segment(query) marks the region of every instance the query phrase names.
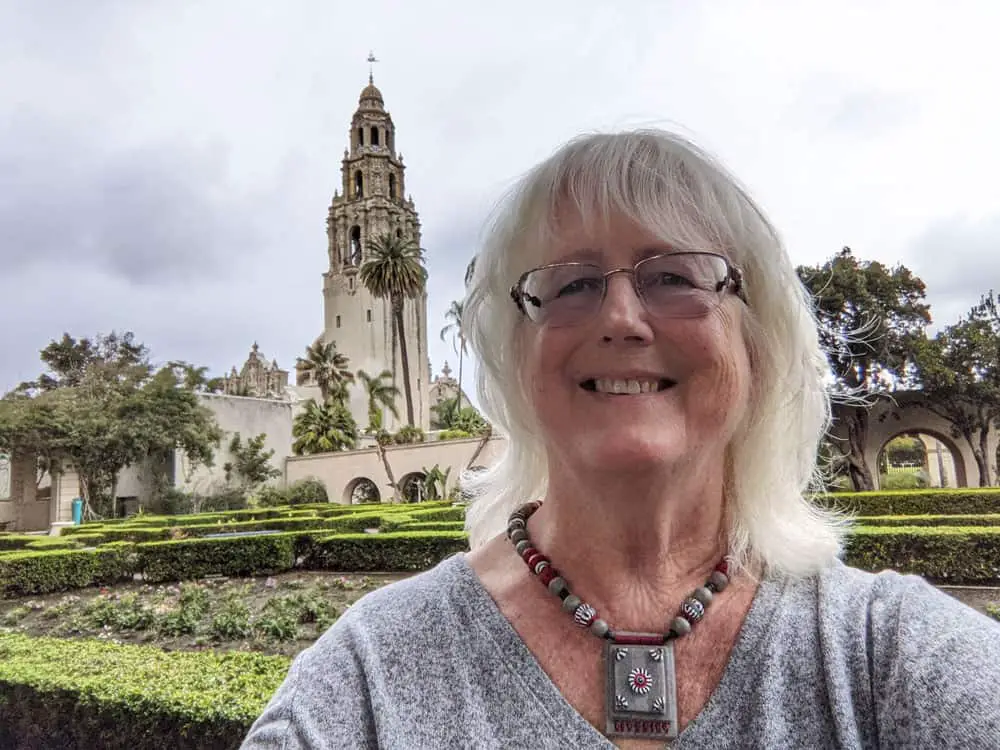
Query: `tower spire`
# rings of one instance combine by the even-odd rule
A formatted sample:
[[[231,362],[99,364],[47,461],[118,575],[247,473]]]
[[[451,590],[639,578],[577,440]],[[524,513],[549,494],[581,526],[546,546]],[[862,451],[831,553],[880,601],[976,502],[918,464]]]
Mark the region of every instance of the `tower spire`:
[[[367,60],[369,64],[369,84],[373,86],[373,64],[379,62],[379,61],[374,55],[372,51],[370,50]]]

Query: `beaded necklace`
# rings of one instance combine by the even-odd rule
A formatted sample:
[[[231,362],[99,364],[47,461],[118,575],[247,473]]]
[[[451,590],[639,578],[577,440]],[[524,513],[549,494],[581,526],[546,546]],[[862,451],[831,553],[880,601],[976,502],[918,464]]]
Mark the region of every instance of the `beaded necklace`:
[[[521,506],[510,515],[507,536],[532,573],[555,595],[561,599],[563,611],[569,613],[577,626],[604,640],[606,724],[606,734],[610,737],[622,737],[671,740],[677,736],[677,701],[673,641],[690,633],[692,626],[702,619],[715,594],[724,590],[729,582],[727,562],[723,559],[716,567],[706,583],[685,599],[666,633],[643,633],[615,631],[598,614],[595,608],[570,592],[567,584],[548,558],[535,548],[527,533],[527,520],[542,505],[539,500]]]

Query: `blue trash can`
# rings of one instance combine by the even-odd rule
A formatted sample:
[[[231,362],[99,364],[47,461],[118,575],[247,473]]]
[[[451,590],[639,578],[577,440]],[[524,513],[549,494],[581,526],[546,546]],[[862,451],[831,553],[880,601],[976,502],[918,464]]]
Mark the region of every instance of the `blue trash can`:
[[[82,523],[83,507],[83,500],[78,497],[72,500],[72,519],[74,525],[79,525]]]

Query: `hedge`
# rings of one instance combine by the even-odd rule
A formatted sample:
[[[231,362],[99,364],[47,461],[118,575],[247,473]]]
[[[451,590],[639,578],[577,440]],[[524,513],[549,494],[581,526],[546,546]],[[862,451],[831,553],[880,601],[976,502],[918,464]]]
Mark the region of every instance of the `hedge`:
[[[0,536],[0,551],[25,549],[27,545],[38,540],[48,538],[42,535],[7,533],[2,533]]]
[[[319,569],[342,572],[413,571],[426,570],[446,558],[456,553],[468,550],[468,538],[465,533],[452,531],[432,532],[406,532],[372,535],[360,534],[331,536],[316,540],[312,552],[306,562],[306,567],[314,570]]]
[[[902,573],[913,573],[924,577],[934,583],[963,584],[982,584],[1000,582],[1000,527],[882,527],[856,527],[846,540],[845,563],[869,571],[892,569]]]
[[[95,550],[43,551],[12,553],[0,557],[0,597],[6,598],[55,592],[99,584],[118,582],[132,577],[133,563],[131,556],[131,544],[113,544]]]
[[[946,514],[1000,514],[1000,488],[962,488],[955,490],[940,489],[835,493],[814,495],[812,499],[818,506],[835,508],[859,515],[868,516]]]
[[[0,633],[0,747],[39,750],[50,748],[124,750],[238,748],[251,725],[288,672],[289,658],[250,652],[168,652],[148,646],[128,646],[88,639],[35,638],[19,634]]]
[[[465,525],[465,521],[420,521],[400,524],[396,530],[401,531],[409,531],[413,532],[422,531],[464,531]]]
[[[884,516],[859,516],[854,519],[859,526],[938,526],[981,527],[1000,526],[1000,514],[970,515],[966,514],[948,515]]]
[[[213,575],[239,576],[282,572],[292,569],[296,560],[294,539],[288,535],[263,535],[256,536],[210,539],[194,539],[136,544],[138,556],[137,568],[148,582],[157,582],[198,578]]]

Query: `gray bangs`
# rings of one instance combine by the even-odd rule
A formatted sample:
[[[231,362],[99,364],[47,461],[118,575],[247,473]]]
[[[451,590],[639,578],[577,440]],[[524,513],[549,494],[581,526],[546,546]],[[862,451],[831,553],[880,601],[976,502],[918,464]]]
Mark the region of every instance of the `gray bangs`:
[[[684,250],[709,250],[723,253],[738,263],[738,249],[745,244],[747,212],[752,205],[717,164],[676,135],[666,140],[662,133],[638,132],[628,139],[604,134],[582,137],[568,143],[550,159],[527,176],[513,213],[517,226],[514,252],[524,269],[539,260],[543,248],[553,245],[570,225],[582,226],[588,234],[606,227],[614,215],[627,218],[673,248]]]

